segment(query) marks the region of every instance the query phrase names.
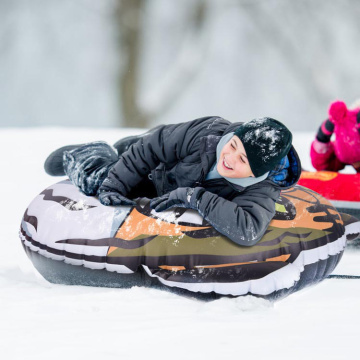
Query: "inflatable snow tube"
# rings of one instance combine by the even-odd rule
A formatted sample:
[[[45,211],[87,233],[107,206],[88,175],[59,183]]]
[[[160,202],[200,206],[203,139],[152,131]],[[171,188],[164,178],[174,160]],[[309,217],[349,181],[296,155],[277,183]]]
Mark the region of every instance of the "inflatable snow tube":
[[[339,212],[343,212],[356,217],[356,218],[360,219],[360,192],[357,190],[360,189],[360,174],[344,174],[328,171],[321,171],[315,172],[303,171],[299,180],[299,184],[313,190],[329,200],[336,208]]]
[[[276,214],[262,239],[257,245],[250,247],[239,246],[218,232],[196,212],[190,209],[178,208],[158,213],[149,208],[149,199],[139,199],[135,207],[108,207],[101,205],[95,197],[87,197],[78,191],[68,180],[49,187],[35,198],[26,210],[21,224],[20,235],[23,247],[37,269],[50,283],[127,288],[134,286],[145,286],[170,290],[179,294],[189,295],[205,300],[228,296],[232,297],[250,294],[270,299],[283,297],[326,278],[340,261],[348,237],[359,233],[359,223],[349,216],[341,216],[327,200],[311,190],[297,186],[282,193],[276,205]]]

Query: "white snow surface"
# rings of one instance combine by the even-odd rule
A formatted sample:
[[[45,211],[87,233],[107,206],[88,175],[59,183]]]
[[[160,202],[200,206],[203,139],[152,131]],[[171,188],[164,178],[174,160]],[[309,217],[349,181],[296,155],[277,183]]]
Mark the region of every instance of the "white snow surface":
[[[1,129],[0,134],[0,148],[3,162],[1,174],[2,204],[1,212],[0,293],[0,359],[147,359],[159,359],[164,357],[174,359],[226,359],[263,356],[269,359],[337,359],[353,358],[358,351],[358,331],[360,316],[360,280],[326,280],[275,303],[249,296],[232,299],[222,299],[207,303],[148,288],[116,289],[55,285],[48,283],[34,269],[23,250],[18,237],[18,230],[23,213],[32,199],[45,188],[61,179],[48,177],[43,170],[43,163],[48,153],[61,145],[99,140],[105,140],[112,143],[121,137],[139,133],[138,129],[88,129],[39,128],[35,129]],[[343,258],[335,270],[336,274],[360,275],[360,253],[346,248]],[[300,155],[305,169],[312,169],[309,158],[309,148],[313,133],[294,133],[294,144]]]

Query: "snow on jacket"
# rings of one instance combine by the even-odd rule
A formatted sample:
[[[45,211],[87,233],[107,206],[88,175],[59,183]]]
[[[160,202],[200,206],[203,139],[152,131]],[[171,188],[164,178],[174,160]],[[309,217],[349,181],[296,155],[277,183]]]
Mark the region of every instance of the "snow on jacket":
[[[111,170],[101,186],[99,191],[116,191],[125,196],[148,175],[151,179],[159,196],[181,187],[201,187],[206,190],[198,201],[198,211],[215,229],[240,245],[251,246],[257,243],[262,237],[275,213],[275,203],[279,196],[281,191],[295,184],[300,177],[301,167],[299,158],[294,148],[290,150],[288,156],[290,164],[285,186],[268,179],[247,187],[243,187],[231,183],[223,178],[218,179],[204,180],[216,160],[216,147],[222,136],[237,129],[242,123],[232,123],[220,117],[205,117],[188,122],[161,126],[149,135],[142,138],[123,153]]]

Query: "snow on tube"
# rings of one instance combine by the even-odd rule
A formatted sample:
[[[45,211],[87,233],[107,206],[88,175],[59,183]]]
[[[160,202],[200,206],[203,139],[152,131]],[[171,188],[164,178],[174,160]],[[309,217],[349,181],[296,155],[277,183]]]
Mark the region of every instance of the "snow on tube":
[[[37,269],[49,282],[62,284],[128,288],[135,286],[145,286],[164,289],[205,300],[214,299],[224,296],[232,297],[250,294],[270,299],[278,299],[324,279],[332,272],[341,258],[348,237],[360,233],[360,225],[352,217],[339,214],[327,200],[311,190],[298,186],[282,192],[276,206],[276,213],[265,234],[257,245],[250,247],[239,246],[218,232],[195,211],[189,209],[177,208],[158,213],[150,209],[148,198],[139,199],[135,207],[108,207],[101,205],[95,197],[88,197],[79,192],[69,181],[65,180],[46,189],[35,198],[26,210],[21,225],[20,236],[24,249]]]
[[[357,190],[360,189],[360,174],[344,174],[328,171],[321,171],[315,172],[303,171],[299,180],[299,184],[313,190],[329,200],[336,208],[339,212],[343,212],[354,216],[360,220],[360,192]]]

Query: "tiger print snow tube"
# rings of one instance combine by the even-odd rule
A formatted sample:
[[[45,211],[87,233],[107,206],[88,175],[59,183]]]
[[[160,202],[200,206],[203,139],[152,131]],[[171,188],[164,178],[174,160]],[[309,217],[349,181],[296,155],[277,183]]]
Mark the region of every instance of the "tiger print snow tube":
[[[81,193],[66,179],[48,188],[35,198],[26,210],[21,225],[20,236],[24,249],[39,272],[51,283],[127,288],[134,286],[146,286],[165,289],[181,294],[194,296],[200,299],[213,299],[223,296],[233,297],[249,294],[271,299],[283,297],[326,278],[333,270],[341,258],[348,237],[355,237],[360,231],[359,222],[349,216],[339,214],[327,200],[311,190],[298,186],[282,192],[276,204],[276,213],[265,234],[257,245],[250,247],[239,246],[218,232],[196,212],[190,209],[178,208],[159,213],[149,208],[148,198],[140,199],[135,207],[108,207],[101,205],[95,197],[87,197]]]

